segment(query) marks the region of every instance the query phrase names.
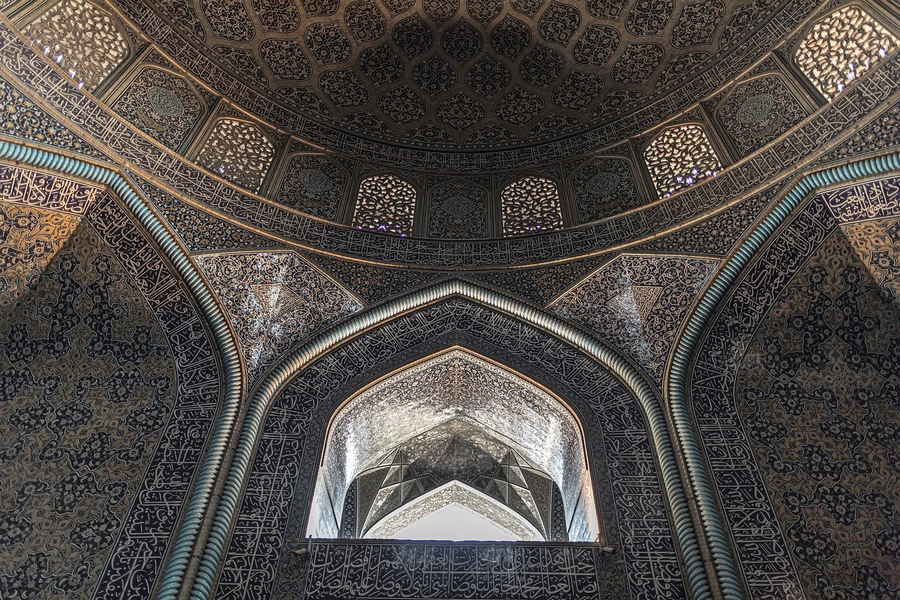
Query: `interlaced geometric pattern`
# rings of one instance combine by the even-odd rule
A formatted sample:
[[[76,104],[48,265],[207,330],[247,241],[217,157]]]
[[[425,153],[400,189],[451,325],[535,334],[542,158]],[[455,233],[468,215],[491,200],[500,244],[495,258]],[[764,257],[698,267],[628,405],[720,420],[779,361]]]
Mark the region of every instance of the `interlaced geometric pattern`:
[[[223,118],[215,125],[196,161],[202,166],[232,182],[254,192],[258,191],[260,187],[275,153],[275,148],[258,127],[248,122]]]
[[[128,54],[129,47],[124,37],[109,14],[96,6],[84,0],[63,0],[23,28],[24,35],[33,40],[33,47],[49,57],[68,71],[70,75],[89,90],[94,90]]]
[[[381,174],[366,178],[360,184],[353,221],[353,225],[360,229],[369,229],[381,232],[399,234],[403,236],[409,235],[412,231],[417,191],[412,185],[393,175]]]
[[[660,197],[669,196],[676,191],[689,187],[701,179],[716,175],[721,165],[710,142],[701,126],[697,124],[687,124],[665,130],[651,142],[644,152],[644,157],[655,186]]]
[[[827,99],[831,99],[843,90],[846,85],[872,68],[900,46],[900,41],[858,6],[847,6],[836,11],[824,19],[814,24],[796,51],[795,59],[799,67],[810,79]]]
[[[503,232],[504,236],[522,235],[542,231],[560,229],[563,224],[558,187],[553,181],[535,176],[527,176],[508,185],[501,193]]]

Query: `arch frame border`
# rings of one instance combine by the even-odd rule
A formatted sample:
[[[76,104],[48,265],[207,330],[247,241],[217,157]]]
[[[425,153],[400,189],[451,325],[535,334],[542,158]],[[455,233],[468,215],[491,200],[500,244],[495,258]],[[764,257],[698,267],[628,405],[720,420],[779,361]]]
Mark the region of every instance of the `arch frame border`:
[[[498,310],[527,325],[538,328],[567,343],[608,370],[635,396],[648,425],[648,435],[655,453],[664,495],[671,512],[674,536],[684,563],[686,583],[694,599],[705,600],[714,598],[707,566],[701,554],[694,523],[663,409],[651,385],[627,360],[598,340],[559,318],[511,297],[471,282],[455,278],[436,283],[352,316],[297,346],[269,371],[251,395],[234,456],[196,578],[190,593],[191,600],[207,600],[212,593],[243,493],[245,483],[269,407],[283,388],[301,371],[342,343],[408,312],[455,296]]]

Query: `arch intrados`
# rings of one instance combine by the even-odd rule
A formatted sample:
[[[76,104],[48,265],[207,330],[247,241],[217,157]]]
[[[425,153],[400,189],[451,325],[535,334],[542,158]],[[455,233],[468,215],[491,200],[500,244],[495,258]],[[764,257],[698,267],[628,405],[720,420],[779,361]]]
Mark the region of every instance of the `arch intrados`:
[[[327,425],[326,437],[332,426],[335,417],[345,406],[367,390],[372,388],[395,376],[420,364],[434,359],[444,354],[456,351],[462,352],[502,370],[536,388],[553,398],[568,411],[578,426],[582,439],[584,452],[587,452],[582,423],[582,418],[577,408],[573,406],[553,390],[517,369],[501,362],[479,351],[467,347],[461,344],[453,344],[406,364],[378,377],[365,385],[342,401],[333,409]]]
[[[345,492],[354,479],[393,448],[450,420],[464,415],[453,413],[435,416],[446,404],[435,404],[432,396],[416,399],[411,397],[415,390],[393,397],[390,404],[381,407],[372,420],[371,401],[391,385],[399,384],[455,359],[467,361],[482,373],[493,371],[524,391],[518,399],[531,399],[532,404],[518,406],[509,399],[491,398],[480,418],[467,419],[490,435],[497,435],[550,475],[563,495],[567,523],[578,513],[593,536],[598,533],[598,515],[592,499],[594,495],[586,437],[580,415],[556,394],[514,369],[475,351],[456,344],[397,368],[360,388],[332,410],[322,443],[315,495],[322,498],[313,500],[313,506],[318,506],[327,497],[334,507],[343,506]],[[410,427],[400,433],[392,427],[398,406],[403,406]],[[314,534],[319,520],[311,514],[307,533]],[[358,412],[343,424],[343,430],[335,430],[349,410]],[[536,408],[532,403],[536,400],[546,402]],[[554,440],[550,446],[542,443],[548,439]],[[553,419],[554,408],[559,419]],[[357,441],[363,448],[353,447]],[[415,415],[408,416],[411,408]]]

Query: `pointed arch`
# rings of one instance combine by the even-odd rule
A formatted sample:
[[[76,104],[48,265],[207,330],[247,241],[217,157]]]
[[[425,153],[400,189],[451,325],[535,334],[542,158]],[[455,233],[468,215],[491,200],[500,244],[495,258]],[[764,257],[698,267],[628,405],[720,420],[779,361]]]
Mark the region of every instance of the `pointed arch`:
[[[443,428],[454,429],[451,439],[473,439],[492,463],[505,453],[515,453],[532,470],[547,477],[560,490],[566,525],[553,539],[593,542],[599,535],[595,505],[582,499],[594,497],[582,421],[576,412],[559,396],[536,384],[519,372],[466,348],[455,346],[415,361],[353,393],[335,409],[329,421],[312,504],[315,513],[310,516],[306,533],[315,537],[337,537],[337,531],[347,529],[340,521],[352,484],[365,472],[379,466],[387,455],[410,452],[407,443],[424,436],[434,441],[446,436],[434,435]],[[531,506],[529,513],[543,531],[541,535],[550,540],[552,503],[548,487],[545,506]],[[533,504],[528,483],[519,481],[526,503]],[[456,475],[478,480],[463,469],[456,469]],[[315,511],[315,508],[330,505],[331,511]]]
[[[311,365],[333,352],[344,352],[349,345],[364,353],[364,348],[354,344],[364,335],[377,347],[388,343],[383,336],[419,335],[427,329],[425,325],[435,327],[458,323],[465,317],[464,306],[482,309],[504,323],[507,333],[517,328],[524,338],[549,335],[569,351],[586,356],[597,369],[615,377],[637,401],[637,420],[646,424],[650,452],[655,456],[666,499],[670,507],[677,544],[686,565],[686,578],[696,597],[705,597],[709,587],[670,439],[659,403],[650,386],[630,364],[609,348],[560,319],[499,293],[462,280],[448,280],[358,314],[295,349],[264,378],[251,399],[236,453],[199,571],[195,590],[209,589],[229,541],[231,530],[238,517],[242,493],[260,441],[263,437],[266,417],[281,392],[292,379],[304,375]],[[540,347],[529,348],[537,358],[547,351]],[[570,366],[560,357],[558,368],[566,371]],[[459,311],[447,311],[448,302],[455,302]],[[386,328],[402,328],[394,333],[382,332]],[[590,375],[582,372],[583,383],[590,381]]]
[[[229,438],[237,421],[239,406],[245,383],[235,335],[209,287],[183,247],[129,182],[115,171],[84,161],[0,140],[0,158],[85,179],[111,190],[172,265],[174,271],[187,289],[209,329],[222,365],[222,381],[218,398],[218,412],[206,437],[206,454],[198,461],[199,466],[191,488],[183,487],[181,481],[174,481],[185,498],[185,505],[180,520],[176,512],[169,535],[174,536],[168,551],[168,562],[155,565],[159,570],[148,578],[134,577],[135,586],[159,584],[157,598],[174,600],[182,584],[202,524],[208,509],[213,489],[223,461]],[[167,307],[167,314],[172,317],[182,314],[170,293],[152,271],[147,281],[162,288],[156,291]],[[184,356],[194,356],[199,342],[192,339],[193,333],[187,328],[179,333],[188,349]],[[187,382],[193,377],[204,377],[202,370],[183,374]],[[137,590],[138,595],[149,595],[150,589]],[[145,559],[141,559],[142,566],[151,564]],[[199,384],[194,391],[199,393]]]
[[[451,481],[425,493],[387,515],[366,532],[365,538],[390,538],[403,539],[402,534],[404,530],[424,518],[450,506],[458,505],[505,532],[511,540],[539,541],[543,540],[543,536],[530,522],[508,507],[482,492],[466,484],[455,481]]]
[[[729,570],[721,575],[726,599],[742,599],[741,580],[732,561],[724,528],[724,519],[713,509],[715,484],[706,469],[699,440],[703,430],[695,432],[689,404],[699,401],[689,393],[688,384],[695,386],[698,379],[704,379],[705,393],[711,397],[717,394],[716,386],[727,385],[729,374],[723,372],[737,365],[730,347],[711,336],[711,326],[715,323],[724,328],[754,328],[763,311],[749,311],[745,303],[738,310],[742,316],[736,319],[722,310],[736,297],[750,299],[756,292],[751,289],[764,278],[753,279],[747,270],[763,248],[778,236],[794,211],[816,191],[826,186],[900,169],[900,154],[894,153],[813,173],[800,180],[732,253],[701,295],[681,331],[669,360],[668,374],[664,390],[675,432],[683,451],[689,479],[695,497],[703,499],[698,508],[709,540],[712,557],[717,564],[725,564]],[[894,205],[884,201],[881,205],[869,205],[869,193],[859,191],[833,210],[830,220],[858,220],[892,210]],[[797,261],[799,255],[815,247],[821,218],[814,215],[802,215],[795,220],[803,228],[798,239],[786,242],[793,261]],[[786,281],[783,265],[779,262],[777,268],[769,268],[769,276],[776,281],[761,284],[771,297],[771,285]],[[733,439],[718,426],[714,434],[717,444],[731,444]],[[731,529],[753,527],[754,518],[736,517],[742,522],[729,524]],[[772,574],[757,569],[758,584],[765,587],[771,580]],[[712,358],[703,366],[696,360],[698,351],[705,352]],[[758,530],[743,538],[749,546],[758,542]],[[745,481],[735,475],[730,464],[727,476],[731,481]],[[829,209],[818,207],[817,212],[827,213]],[[766,562],[772,547],[766,546]],[[738,289],[745,282],[748,287]]]

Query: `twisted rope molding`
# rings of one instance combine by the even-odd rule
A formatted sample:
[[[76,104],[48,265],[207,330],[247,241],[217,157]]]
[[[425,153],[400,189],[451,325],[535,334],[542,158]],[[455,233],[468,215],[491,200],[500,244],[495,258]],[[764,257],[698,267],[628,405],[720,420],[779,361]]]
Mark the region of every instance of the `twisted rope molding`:
[[[112,170],[90,163],[7,141],[0,141],[0,158],[81,178],[106,186],[117,195],[159,246],[174,266],[210,328],[225,371],[225,383],[221,410],[185,513],[157,595],[160,600],[175,600],[181,586],[224,459],[226,448],[237,418],[243,386],[240,358],[235,340],[224,315],[194,264],[150,208],[125,179]]]
[[[617,353],[593,338],[561,320],[512,298],[474,284],[459,280],[450,280],[426,288],[354,316],[336,327],[320,334],[294,350],[267,375],[252,398],[224,489],[190,595],[192,600],[207,600],[212,592],[217,571],[240,500],[243,487],[267,410],[283,386],[300,371],[341,343],[363,331],[380,325],[401,314],[453,296],[459,296],[507,313],[523,322],[550,332],[585,353],[617,375],[636,396],[650,426],[651,439],[658,458],[666,496],[672,511],[677,542],[682,553],[693,598],[703,600],[712,598],[711,591],[666,422],[657,398],[642,376]]]
[[[751,233],[721,268],[700,298],[676,345],[666,386],[668,404],[674,424],[675,434],[683,453],[692,492],[698,503],[698,509],[715,568],[726,600],[736,600],[743,597],[739,578],[733,565],[725,531],[716,506],[714,493],[706,472],[689,414],[687,395],[685,390],[691,358],[701,339],[701,335],[717,312],[728,291],[759,250],[771,239],[779,227],[808,194],[821,187],[850,181],[860,177],[883,174],[900,168],[900,154],[895,153],[833,168],[808,175],[799,181],[763,221]]]

